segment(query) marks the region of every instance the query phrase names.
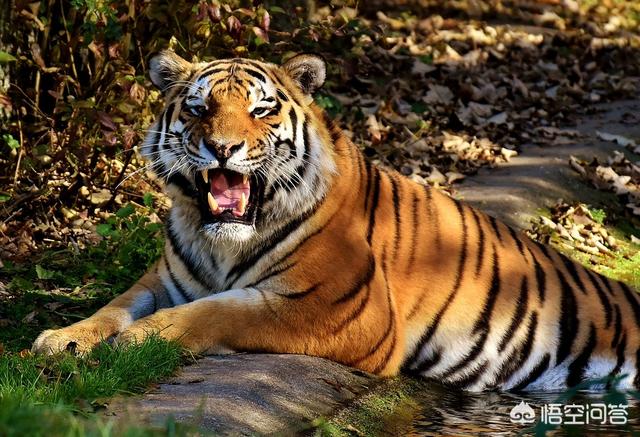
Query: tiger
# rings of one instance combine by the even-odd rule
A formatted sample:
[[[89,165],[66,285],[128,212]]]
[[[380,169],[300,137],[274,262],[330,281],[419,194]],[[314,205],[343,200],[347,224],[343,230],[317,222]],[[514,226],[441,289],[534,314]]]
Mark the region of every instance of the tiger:
[[[405,372],[468,391],[497,390],[513,391],[558,390],[598,378],[615,377],[619,388],[640,388],[640,300],[630,286],[597,274],[507,225],[434,188],[419,184],[391,169],[372,163],[314,101],[314,93],[324,84],[327,68],[324,57],[302,53],[278,64],[243,58],[190,62],[168,49],[149,59],[150,81],[163,93],[165,105],[149,129],[140,149],[172,201],[165,224],[166,239],[162,256],[134,286],[89,317],[68,327],[41,332],[32,346],[34,353],[49,354],[71,349],[82,355],[104,340],[128,346],[156,334],[200,355],[239,352],[302,354],[325,358],[384,378]]]

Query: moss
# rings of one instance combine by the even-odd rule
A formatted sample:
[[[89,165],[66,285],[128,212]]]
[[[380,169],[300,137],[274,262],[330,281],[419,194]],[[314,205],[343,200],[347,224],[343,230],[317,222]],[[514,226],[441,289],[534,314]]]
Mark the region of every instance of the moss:
[[[315,436],[364,436],[377,435],[383,433],[393,435],[403,435],[403,429],[409,422],[414,412],[420,408],[419,404],[414,400],[414,396],[419,390],[424,388],[424,382],[408,377],[398,377],[384,381],[373,390],[345,408],[336,413],[333,417],[316,419],[313,424]]]

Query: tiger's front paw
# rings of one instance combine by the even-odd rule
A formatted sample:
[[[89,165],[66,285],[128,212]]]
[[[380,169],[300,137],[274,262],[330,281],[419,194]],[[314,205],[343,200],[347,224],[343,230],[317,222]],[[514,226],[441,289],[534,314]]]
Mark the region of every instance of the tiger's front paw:
[[[33,353],[39,354],[50,355],[63,351],[68,351],[80,355],[86,354],[102,341],[109,340],[102,330],[93,328],[89,326],[75,325],[59,329],[43,331],[34,342],[31,349]]]

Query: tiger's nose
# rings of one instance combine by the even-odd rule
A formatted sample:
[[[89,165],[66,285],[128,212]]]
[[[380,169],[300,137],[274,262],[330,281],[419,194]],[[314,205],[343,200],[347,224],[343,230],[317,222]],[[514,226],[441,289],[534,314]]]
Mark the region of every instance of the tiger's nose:
[[[225,143],[214,141],[208,140],[204,141],[205,146],[214,156],[219,162],[220,160],[221,165],[244,146],[245,141],[241,141],[240,143]]]

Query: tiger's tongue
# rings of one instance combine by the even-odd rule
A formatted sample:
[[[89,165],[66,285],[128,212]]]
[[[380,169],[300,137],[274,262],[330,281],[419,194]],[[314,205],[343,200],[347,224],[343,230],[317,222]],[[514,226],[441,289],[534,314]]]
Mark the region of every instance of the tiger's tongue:
[[[210,184],[210,191],[217,204],[218,208],[211,211],[215,214],[219,214],[229,209],[234,215],[239,216],[244,215],[250,194],[250,184],[248,178],[241,174],[222,170],[223,171],[211,171],[209,176]]]

